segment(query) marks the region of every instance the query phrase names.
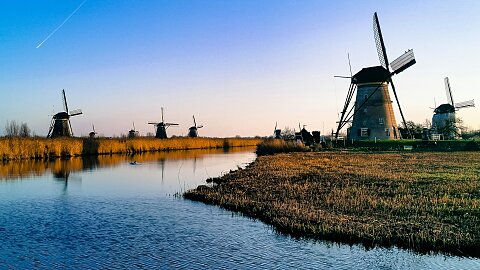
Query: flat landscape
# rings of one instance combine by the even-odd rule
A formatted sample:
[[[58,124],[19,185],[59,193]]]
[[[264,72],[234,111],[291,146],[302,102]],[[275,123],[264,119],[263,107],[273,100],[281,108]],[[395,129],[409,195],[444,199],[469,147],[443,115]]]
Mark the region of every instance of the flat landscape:
[[[272,225],[277,231],[295,236],[329,240],[344,243],[361,243],[368,247],[375,246],[396,246],[422,252],[441,252],[458,255],[480,257],[480,152],[374,153],[338,152],[293,153],[259,156],[256,161],[246,168],[233,171],[221,177],[208,180],[214,182],[212,186],[203,185],[184,194],[186,198],[220,206],[261,220]]]

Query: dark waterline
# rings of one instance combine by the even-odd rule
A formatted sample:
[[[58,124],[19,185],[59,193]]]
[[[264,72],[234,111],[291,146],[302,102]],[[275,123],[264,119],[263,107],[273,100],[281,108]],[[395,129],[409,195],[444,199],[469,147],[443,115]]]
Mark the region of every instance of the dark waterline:
[[[245,152],[222,153],[188,152],[136,157],[116,157],[91,161],[70,160],[44,165],[4,165],[3,170],[17,172],[13,175],[3,174],[0,183],[0,269],[50,269],[54,268],[77,269],[119,268],[128,269],[160,268],[167,269],[252,269],[325,269],[474,269],[480,267],[480,260],[439,255],[420,255],[402,250],[378,248],[366,251],[361,247],[293,239],[276,233],[267,225],[215,207],[177,198],[174,194],[204,183],[206,178],[216,176],[245,165],[256,157],[251,151]]]

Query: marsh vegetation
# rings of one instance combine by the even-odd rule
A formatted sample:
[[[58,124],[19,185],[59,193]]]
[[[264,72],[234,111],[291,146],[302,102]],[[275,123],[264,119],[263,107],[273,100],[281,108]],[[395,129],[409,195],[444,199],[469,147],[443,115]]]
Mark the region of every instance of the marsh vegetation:
[[[367,246],[396,246],[423,252],[438,251],[461,255],[480,257],[480,152],[380,153],[338,152],[319,152],[278,154],[271,156],[259,156],[256,161],[245,169],[235,171],[213,180],[214,186],[200,186],[183,194],[186,198],[216,205],[254,217],[274,226],[278,231],[297,236],[331,240],[346,243],[362,243]]]
[[[101,138],[97,139],[85,138],[58,138],[54,139],[36,138],[6,137],[0,139],[0,159],[4,160],[21,159],[46,159],[87,155],[127,154],[160,151],[203,149],[210,149],[254,146],[260,143],[260,139],[236,138],[186,138],[182,137],[166,139],[164,140],[152,138],[117,139]]]

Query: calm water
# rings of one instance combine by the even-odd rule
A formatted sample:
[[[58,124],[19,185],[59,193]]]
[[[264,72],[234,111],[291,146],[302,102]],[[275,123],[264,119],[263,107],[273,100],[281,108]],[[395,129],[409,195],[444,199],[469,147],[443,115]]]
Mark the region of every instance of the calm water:
[[[154,154],[132,157],[119,156],[98,158],[87,160],[78,159],[48,163],[29,162],[0,164],[0,255],[0,269],[58,268],[79,269],[147,269],[151,268],[178,269],[402,269],[480,269],[480,260],[476,259],[438,255],[432,256],[414,254],[403,250],[378,248],[367,251],[361,247],[294,239],[276,233],[268,226],[260,222],[211,206],[178,198],[174,194],[204,183],[206,178],[220,175],[239,166],[243,167],[256,157],[251,151],[224,153],[220,151],[181,152]]]

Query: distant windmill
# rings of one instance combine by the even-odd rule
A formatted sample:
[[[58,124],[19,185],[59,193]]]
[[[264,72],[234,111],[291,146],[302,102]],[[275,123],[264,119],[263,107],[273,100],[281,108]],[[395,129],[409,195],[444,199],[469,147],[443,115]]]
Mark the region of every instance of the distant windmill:
[[[274,138],[276,139],[280,139],[281,137],[281,129],[277,129],[277,122],[276,122],[274,130]]]
[[[128,138],[134,138],[138,137],[139,133],[140,132],[136,131],[134,121],[133,124],[133,129],[130,130],[128,134]]]
[[[433,117],[432,118],[432,124],[433,128],[436,133],[440,132],[440,130],[444,129],[449,122],[453,124],[456,120],[455,112],[460,109],[464,108],[475,107],[474,100],[471,100],[458,103],[454,103],[452,91],[450,85],[449,79],[447,76],[444,80],[445,84],[445,88],[447,97],[447,104],[442,104],[435,108]],[[450,134],[444,134],[448,139],[452,139],[456,137],[456,133],[458,133],[458,130],[449,130],[448,133]]]
[[[160,123],[154,122],[150,122],[147,124],[151,124],[155,126],[156,128],[156,133],[155,138],[164,139],[168,138],[167,137],[167,135],[166,131],[168,127],[173,126],[178,126],[178,124],[174,123],[166,123],[164,122],[163,107],[161,109],[162,120]]]
[[[95,130],[95,128],[93,124],[92,127],[93,131],[89,133],[89,137],[92,138],[94,138],[97,133]]]
[[[395,139],[400,138],[397,127],[392,105],[389,94],[388,85],[390,82],[404,125],[407,130],[406,123],[391,76],[401,72],[416,63],[413,50],[409,50],[389,64],[393,71],[389,70],[387,55],[377,15],[375,12],[373,20],[374,34],[381,66],[368,67],[363,69],[351,77],[351,82],[343,109],[339,120],[337,129],[334,135],[338,138],[340,130],[348,123],[352,123],[350,131],[349,138],[356,139]],[[355,103],[352,107],[350,103],[356,90],[356,98]]]
[[[82,111],[79,109],[68,112],[68,106],[65,93],[65,90],[62,90],[62,99],[63,103],[64,111],[57,113],[53,115],[47,138],[66,137],[72,137],[73,134],[70,121],[70,117],[82,114]]]
[[[193,126],[189,128],[188,137],[198,137],[198,130],[199,128],[203,128],[203,125],[199,125],[198,127],[194,116],[193,114],[193,118],[194,126]]]

